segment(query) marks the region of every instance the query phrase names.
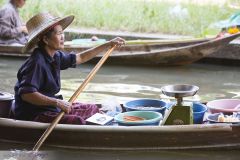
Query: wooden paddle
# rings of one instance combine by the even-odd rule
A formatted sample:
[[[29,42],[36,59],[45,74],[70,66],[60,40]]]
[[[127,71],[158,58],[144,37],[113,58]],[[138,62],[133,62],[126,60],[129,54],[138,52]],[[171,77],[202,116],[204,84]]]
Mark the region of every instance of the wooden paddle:
[[[99,70],[103,63],[104,63],[111,53],[116,47],[116,45],[115,45],[105,53],[105,55],[101,58],[97,64],[88,75],[86,79],[84,81],[79,87],[69,100],[71,103],[75,101],[84,88],[87,84],[94,76],[98,70]],[[58,123],[61,119],[65,113],[64,111],[61,111],[57,117],[54,120],[51,124],[46,130],[40,138],[36,144],[33,149],[33,151],[38,151],[41,146],[46,139]]]

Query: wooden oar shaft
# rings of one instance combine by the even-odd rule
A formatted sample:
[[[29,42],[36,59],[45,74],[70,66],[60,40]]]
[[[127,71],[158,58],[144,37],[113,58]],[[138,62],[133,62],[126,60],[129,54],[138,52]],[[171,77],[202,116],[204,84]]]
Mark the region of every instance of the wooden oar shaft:
[[[89,81],[93,78],[96,73],[100,68],[102,65],[104,63],[111,53],[116,47],[117,46],[114,46],[106,52],[106,53],[100,60],[97,64],[88,75],[86,79],[84,81],[79,87],[77,90],[72,96],[69,100],[69,102],[74,102],[85,87]],[[54,120],[51,124],[46,130],[40,138],[36,144],[33,149],[33,151],[38,151],[41,146],[46,139],[58,123],[61,119],[65,113],[62,110],[57,117]]]
[[[87,84],[94,76],[99,69],[109,56],[111,53],[116,47],[115,45],[114,47],[113,47],[107,51],[105,55],[102,57],[98,63],[92,70],[88,75],[84,81],[79,87],[77,90],[72,96],[69,100],[69,102],[74,102],[79,95]]]

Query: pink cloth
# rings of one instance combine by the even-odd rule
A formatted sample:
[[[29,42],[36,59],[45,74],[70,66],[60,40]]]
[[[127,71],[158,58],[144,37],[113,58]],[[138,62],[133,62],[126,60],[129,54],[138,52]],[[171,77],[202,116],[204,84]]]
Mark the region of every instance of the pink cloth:
[[[99,109],[98,108],[95,104],[88,104],[78,103],[74,103],[73,106],[73,108],[69,114],[64,114],[64,115],[60,121],[59,123],[64,124],[78,124],[82,125],[86,124],[86,122],[85,120],[90,117],[96,113],[99,113]],[[34,121],[48,123],[54,122],[52,121],[57,117],[59,113],[55,112],[52,112],[48,111],[43,113],[42,113],[37,116],[34,120]]]

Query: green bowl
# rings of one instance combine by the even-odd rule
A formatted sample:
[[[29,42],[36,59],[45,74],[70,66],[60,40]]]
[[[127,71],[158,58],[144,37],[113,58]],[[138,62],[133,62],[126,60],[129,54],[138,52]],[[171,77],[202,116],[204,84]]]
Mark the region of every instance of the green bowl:
[[[158,112],[152,111],[130,111],[128,112],[120,113],[114,117],[115,121],[119,124],[117,125],[128,126],[137,126],[154,125],[159,125],[160,120],[162,120],[162,114]],[[124,116],[134,116],[142,118],[144,118],[144,120],[134,121],[128,121],[124,120]]]

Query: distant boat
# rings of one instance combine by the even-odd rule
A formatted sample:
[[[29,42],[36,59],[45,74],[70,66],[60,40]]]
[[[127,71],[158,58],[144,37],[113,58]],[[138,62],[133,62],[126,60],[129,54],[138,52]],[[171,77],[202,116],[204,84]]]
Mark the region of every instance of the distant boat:
[[[209,55],[205,58],[201,59],[201,62],[211,63],[218,64],[232,65],[239,66],[240,64],[240,40],[239,38],[232,41],[224,47],[221,49],[217,51],[212,54]]]
[[[163,40],[145,40],[145,43],[140,44],[135,42],[135,44],[129,42],[126,46],[114,51],[110,57],[108,58],[107,63],[119,64],[138,65],[183,65],[190,64],[211,54],[218,51],[240,35],[240,32],[226,37],[215,39],[208,39],[186,40],[179,41],[177,40],[173,40],[169,41]],[[29,53],[21,53],[22,46],[0,46],[0,55],[7,56],[29,56]],[[72,45],[68,43],[68,45],[65,45],[65,51],[72,51],[79,52],[83,51],[92,47],[91,45],[85,46],[76,45]],[[91,61],[97,60],[102,56],[100,55],[95,58]]]

